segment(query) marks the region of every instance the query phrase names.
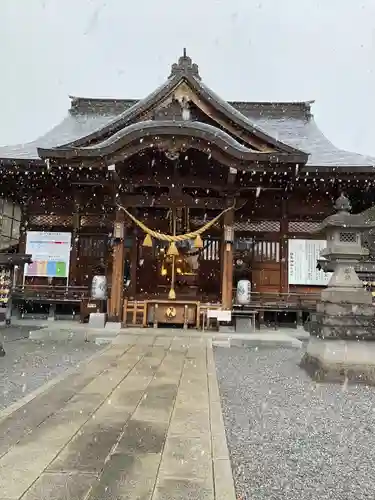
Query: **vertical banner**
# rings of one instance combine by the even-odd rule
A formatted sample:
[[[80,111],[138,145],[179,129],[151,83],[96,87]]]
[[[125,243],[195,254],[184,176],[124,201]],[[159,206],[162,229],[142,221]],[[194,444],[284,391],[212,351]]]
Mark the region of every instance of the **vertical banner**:
[[[56,277],[69,279],[69,271],[70,259],[72,236],[70,232],[49,232],[27,231],[26,238],[26,254],[32,254],[32,264],[25,264],[25,276],[42,277]]]

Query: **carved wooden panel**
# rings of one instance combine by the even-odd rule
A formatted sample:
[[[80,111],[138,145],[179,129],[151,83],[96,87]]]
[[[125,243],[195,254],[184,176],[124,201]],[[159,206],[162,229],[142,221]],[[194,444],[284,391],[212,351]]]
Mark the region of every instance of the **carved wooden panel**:
[[[319,222],[303,221],[290,221],[288,224],[288,232],[293,233],[309,233],[311,234],[318,229],[320,224]]]
[[[276,220],[272,220],[254,221],[249,220],[247,221],[235,221],[234,226],[235,231],[250,232],[254,233],[257,232],[271,233],[272,232],[280,232],[280,221]]]
[[[95,215],[82,215],[80,221],[80,225],[83,229],[88,227],[93,228],[111,228],[113,225],[112,219],[109,217],[105,215],[93,214]]]
[[[31,215],[29,218],[29,226],[33,226],[41,228],[66,227],[67,228],[73,227],[73,215],[59,215],[43,214],[41,215]]]

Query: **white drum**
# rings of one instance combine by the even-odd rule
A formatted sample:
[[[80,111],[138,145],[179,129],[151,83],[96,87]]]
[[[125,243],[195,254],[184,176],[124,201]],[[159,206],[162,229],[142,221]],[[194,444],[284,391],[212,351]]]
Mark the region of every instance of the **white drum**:
[[[240,280],[237,285],[237,291],[236,298],[237,304],[242,305],[246,305],[250,304],[251,300],[251,282],[248,280]]]
[[[106,276],[98,275],[97,275],[93,277],[91,289],[91,298],[97,300],[106,300],[107,298],[107,280]]]

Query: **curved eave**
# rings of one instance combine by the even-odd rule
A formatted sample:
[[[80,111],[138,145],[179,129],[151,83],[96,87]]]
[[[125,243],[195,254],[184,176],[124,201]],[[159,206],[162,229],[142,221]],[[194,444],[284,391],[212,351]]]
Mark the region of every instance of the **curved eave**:
[[[208,104],[214,108],[237,126],[250,134],[284,152],[295,154],[303,153],[299,149],[295,148],[280,141],[255,126],[250,120],[228,103],[222,99],[195,77],[187,73],[180,75],[176,75],[170,78],[152,93],[144,99],[137,102],[113,121],[101,128],[84,137],[72,142],[62,145],[61,148],[69,146],[74,147],[80,147],[90,142],[100,140],[100,138],[106,135],[115,133],[121,129],[141,119],[144,114],[153,107],[164,100],[180,83],[184,81]]]
[[[61,159],[66,160],[111,157],[121,150],[125,150],[137,141],[141,144],[144,142],[144,147],[150,147],[150,139],[155,141],[172,138],[182,140],[187,148],[198,141],[203,143],[206,150],[218,148],[223,155],[229,156],[237,161],[244,162],[300,163],[305,164],[309,156],[305,153],[298,152],[298,154],[282,153],[263,153],[248,148],[240,144],[228,134],[208,124],[197,122],[183,122],[179,123],[168,121],[145,121],[133,124],[121,130],[102,142],[92,146],[80,147],[61,147],[53,149],[38,149],[38,153],[41,158]]]

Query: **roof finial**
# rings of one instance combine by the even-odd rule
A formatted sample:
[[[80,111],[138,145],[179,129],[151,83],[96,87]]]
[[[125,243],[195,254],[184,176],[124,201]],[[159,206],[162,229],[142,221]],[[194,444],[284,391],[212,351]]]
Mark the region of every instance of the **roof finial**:
[[[185,75],[188,76],[192,76],[200,80],[199,70],[197,64],[193,63],[191,57],[187,56],[187,52],[186,48],[183,48],[183,55],[179,59],[177,65],[176,63],[172,65],[170,77],[171,78],[175,76],[181,76]]]
[[[350,200],[346,197],[344,193],[341,193],[339,197],[336,201],[334,206],[337,211],[340,212],[350,212],[352,207],[351,206]]]

